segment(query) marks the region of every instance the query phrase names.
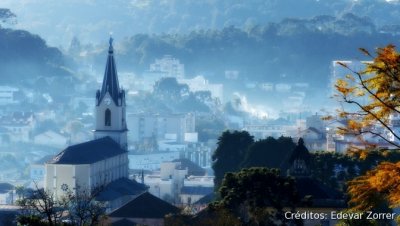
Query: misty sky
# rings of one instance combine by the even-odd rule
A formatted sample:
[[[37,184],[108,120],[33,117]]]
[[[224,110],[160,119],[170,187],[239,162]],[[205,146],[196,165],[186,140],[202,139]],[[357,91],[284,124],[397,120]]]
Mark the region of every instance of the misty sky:
[[[0,7],[11,9],[17,16],[18,23],[15,28],[24,29],[39,35],[45,39],[49,45],[67,47],[75,35],[84,43],[103,41],[105,36],[112,32],[117,39],[133,35],[139,33],[184,32],[196,29],[220,28],[228,25],[242,26],[272,22],[278,22],[285,17],[311,17],[322,14],[338,15],[352,10],[358,13],[361,10],[353,10],[354,6],[360,2],[385,2],[385,0],[334,0],[296,0],[297,4],[304,5],[304,8],[293,10],[293,0],[251,0],[247,1],[233,0],[117,0],[110,1],[100,0],[1,0]],[[394,9],[388,17],[399,18],[400,13],[399,4],[391,4]],[[379,13],[379,10],[364,7],[365,14],[375,17],[374,12]],[[391,3],[399,0],[390,0]]]

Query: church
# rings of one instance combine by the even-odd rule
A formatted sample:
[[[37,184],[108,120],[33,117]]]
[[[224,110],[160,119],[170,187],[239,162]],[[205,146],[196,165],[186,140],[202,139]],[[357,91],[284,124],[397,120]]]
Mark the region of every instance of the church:
[[[145,185],[136,182],[128,179],[128,164],[127,135],[126,110],[125,91],[120,88],[114,56],[114,51],[112,43],[113,39],[110,37],[108,54],[103,81],[101,89],[96,92],[95,109],[95,120],[94,140],[70,146],[65,149],[55,156],[52,160],[45,164],[45,178],[44,185],[46,190],[54,194],[55,197],[62,197],[67,189],[74,190],[78,188],[92,190],[99,187],[104,187],[104,191],[101,195],[101,200],[111,202],[116,200],[115,207],[119,206],[147,189]]]

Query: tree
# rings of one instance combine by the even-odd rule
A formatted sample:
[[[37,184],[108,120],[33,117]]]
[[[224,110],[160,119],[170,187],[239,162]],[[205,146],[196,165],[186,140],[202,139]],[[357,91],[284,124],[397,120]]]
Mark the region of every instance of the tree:
[[[105,203],[103,202],[96,201],[96,198],[103,189],[103,187],[102,186],[89,190],[91,189],[82,188],[78,187],[74,192],[67,188],[66,192],[65,199],[67,199],[69,203],[68,208],[69,218],[72,224],[80,226],[89,225],[97,225],[102,216],[105,214]]]
[[[90,189],[77,187],[74,191],[67,187],[63,188],[64,194],[61,198],[56,198],[53,193],[39,188],[36,185],[36,189],[29,195],[24,196],[17,201],[18,205],[22,207],[22,212],[18,217],[17,221],[23,225],[36,225],[39,223],[43,225],[61,225],[62,219],[68,217],[72,225],[77,225],[81,226],[86,225],[97,225],[100,219],[105,213],[105,206],[104,202],[95,201],[96,196],[103,190],[103,187],[98,187],[91,190]]]
[[[349,204],[351,204],[353,209],[363,211],[371,210],[386,203],[390,203],[390,207],[399,207],[400,205],[400,162],[394,163],[387,162],[383,162],[374,169],[369,171],[364,175],[360,176],[349,182],[349,186],[348,191],[350,195],[350,199]]]
[[[0,8],[0,22],[3,24],[16,24],[16,16],[10,9],[4,8]]]
[[[63,210],[67,209],[68,203],[67,199],[62,199],[58,200],[55,198],[53,193],[43,190],[45,189],[39,189],[37,186],[36,189],[30,196],[18,200],[18,205],[22,207],[23,211],[19,217],[20,223],[24,223],[24,221],[31,219],[33,222],[30,223],[37,223],[38,220],[45,219],[50,226],[57,225],[61,224],[61,218],[64,211]]]
[[[399,148],[400,134],[394,130],[392,126],[397,122],[393,120],[396,115],[400,114],[400,55],[392,44],[382,48],[378,48],[376,52],[376,57],[372,56],[366,49],[359,49],[374,61],[365,63],[366,69],[359,71],[352,70],[346,63],[338,63],[352,72],[343,79],[338,79],[335,86],[338,92],[337,96],[340,101],[355,107],[348,110],[343,109],[339,111],[339,117],[347,120],[348,122],[346,127],[339,128],[339,133],[344,134],[350,134],[359,137],[361,140],[363,135],[368,133],[377,136],[389,144]],[[390,136],[385,135],[386,131]]]
[[[277,168],[281,168],[283,163],[294,148],[295,144],[290,137],[285,137],[281,136],[280,138],[276,139],[272,137],[269,137],[265,139],[257,141],[249,147],[242,165],[244,167],[258,167]]]
[[[351,111],[340,110],[339,116],[348,120],[347,126],[343,128],[339,128],[339,132],[343,134],[351,134],[357,136],[361,136],[368,133],[378,137],[395,147],[400,148],[400,135],[392,126],[399,126],[396,118],[400,113],[400,55],[392,44],[382,48],[378,48],[374,58],[366,49],[359,49],[365,54],[373,59],[371,63],[366,63],[366,69],[361,71],[354,71],[348,65],[341,63],[342,66],[349,69],[352,73],[347,75],[345,79],[339,79],[336,84],[338,96],[342,102],[355,106],[357,110]],[[400,162],[395,163],[383,162],[362,176],[356,178],[348,183],[348,192],[351,198],[349,204],[351,204],[353,209],[364,211],[379,208],[387,203],[392,207],[396,207],[400,206]],[[366,155],[360,155],[365,159]],[[390,136],[385,135],[386,131]]]
[[[184,84],[179,84],[175,77],[164,77],[166,78],[162,78],[155,83],[154,88],[153,94],[162,100],[173,101],[177,101],[179,100],[183,97],[181,96],[185,96],[189,95],[189,89],[188,85]]]
[[[215,179],[214,178],[215,186],[216,191],[219,187],[226,172],[235,172],[240,169],[240,165],[244,158],[246,152],[248,148],[254,141],[253,137],[246,131],[236,131],[232,132],[228,130],[222,133],[218,140],[218,146],[214,153],[212,157],[213,163],[212,167],[214,171]]]
[[[259,167],[253,168],[246,168],[236,173],[227,173],[224,178],[219,191],[221,197],[220,201],[211,204],[210,208],[220,209],[221,208],[225,209],[242,219],[243,223],[247,225],[279,225],[288,223],[284,216],[284,208],[290,208],[293,212],[301,200],[296,190],[295,180],[290,177],[285,177],[281,176],[279,170],[275,169],[270,169]]]

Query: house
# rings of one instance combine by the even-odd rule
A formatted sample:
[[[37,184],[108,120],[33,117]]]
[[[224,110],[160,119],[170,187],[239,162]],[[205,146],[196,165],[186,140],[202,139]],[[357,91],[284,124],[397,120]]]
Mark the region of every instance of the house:
[[[185,186],[181,188],[180,196],[179,194],[181,204],[186,205],[190,205],[197,202],[198,201],[202,198],[213,193],[214,191],[214,187],[196,186],[197,187],[189,186]]]
[[[182,158],[183,157],[198,165],[199,166],[204,167],[208,167],[210,168],[212,164],[212,154],[216,148],[216,144],[214,144],[210,142],[211,143],[197,143],[189,144],[182,154]]]
[[[316,212],[324,214],[329,217],[333,211],[339,212],[347,207],[343,195],[339,192],[323,184],[319,181],[311,177],[310,170],[310,154],[308,150],[304,145],[304,140],[300,138],[296,147],[292,152],[287,161],[288,167],[289,165],[288,175],[294,177],[296,182],[296,187],[299,197],[310,197],[310,203],[304,203],[295,209],[301,213],[306,212]],[[320,220],[310,219],[304,219],[304,225],[314,225],[318,224],[323,225],[335,225],[337,220],[328,218]]]
[[[106,202],[106,212],[110,212],[122,206],[145,191],[149,188],[143,184],[127,178],[120,178],[109,183],[101,190],[98,196],[96,196],[96,201]]]
[[[214,98],[218,98],[221,103],[223,102],[223,84],[217,84],[209,83],[209,81],[201,75],[198,75],[193,78],[189,79],[179,79],[178,82],[187,84],[192,92],[203,91],[208,91],[210,92],[212,97]]]
[[[153,226],[164,226],[164,217],[168,214],[175,214],[181,211],[180,209],[172,205],[167,202],[160,199],[147,192],[145,192],[132,200],[123,206],[115,210],[108,215],[108,216],[112,226],[115,223],[123,221],[130,224],[135,224]]]
[[[7,135],[7,139],[11,142],[28,142],[32,139],[31,138],[30,136],[32,131],[35,126],[35,122],[36,122],[34,114],[31,112],[13,112],[12,114],[6,115],[0,117],[0,127],[6,128],[8,132]]]
[[[15,191],[14,193],[15,188],[14,186],[8,183],[0,183],[0,204],[5,205],[10,205],[14,203],[15,197]]]
[[[320,130],[313,127],[308,127],[307,129],[300,131],[298,135],[304,139],[305,144],[309,151],[321,151],[326,150],[326,136],[325,132]]]
[[[128,155],[129,161],[129,167],[130,169],[143,170],[160,170],[160,166],[162,162],[171,161],[175,159],[179,158],[179,152],[156,152],[158,153],[140,154],[130,154]]]
[[[206,195],[206,191],[212,190],[214,186],[214,176],[205,176],[205,171],[201,171],[196,167],[194,167],[194,163],[188,163],[188,160],[179,159],[171,162],[162,162],[159,174],[156,173],[144,176],[144,183],[149,186],[149,192],[155,196],[174,203],[182,204],[182,198],[181,196],[183,187],[187,187],[183,191],[187,193],[183,197],[184,204],[187,203],[188,197],[191,197],[192,203]],[[197,177],[188,173],[198,174]]]
[[[62,148],[66,146],[68,141],[68,138],[58,133],[51,130],[48,130],[48,131],[41,133],[35,136],[34,137],[34,143],[38,145],[49,146],[57,148]]]
[[[3,105],[7,105],[19,103],[19,102],[15,97],[15,92],[16,94],[19,90],[18,88],[7,86],[0,86],[0,105],[5,106]]]
[[[36,182],[42,181],[44,179],[45,173],[45,163],[53,159],[54,156],[52,155],[47,155],[42,158],[30,164],[30,179]]]

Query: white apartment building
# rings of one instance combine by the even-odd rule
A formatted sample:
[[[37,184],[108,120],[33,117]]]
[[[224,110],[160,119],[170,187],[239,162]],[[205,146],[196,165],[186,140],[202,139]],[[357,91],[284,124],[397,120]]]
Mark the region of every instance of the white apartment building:
[[[162,115],[158,114],[128,114],[128,118],[130,125],[131,129],[128,134],[130,140],[134,142],[138,142],[144,139],[149,138],[155,138],[158,140],[167,140],[174,141],[179,143],[186,142],[197,142],[197,134],[195,131],[195,118],[194,114],[189,113],[185,114],[166,114]]]
[[[223,100],[223,84],[213,84],[211,83],[201,75],[200,75],[190,79],[178,79],[178,82],[187,84],[192,92],[201,91],[208,91],[210,92],[212,97],[214,98],[218,98],[222,104]]]

